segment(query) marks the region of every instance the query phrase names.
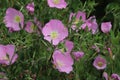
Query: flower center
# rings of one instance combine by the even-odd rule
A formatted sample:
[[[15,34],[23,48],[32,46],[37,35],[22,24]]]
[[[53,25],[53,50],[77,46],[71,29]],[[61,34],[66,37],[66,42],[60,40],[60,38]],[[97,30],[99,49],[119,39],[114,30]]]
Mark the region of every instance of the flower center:
[[[59,50],[63,53],[65,52],[65,49],[63,48]]]
[[[21,19],[20,16],[16,15],[18,16],[15,16],[15,20],[14,18],[15,22],[20,23]]]
[[[32,31],[33,30],[37,29],[36,28],[33,23],[31,26]]]
[[[64,63],[60,62],[62,61],[57,60],[57,65],[60,67],[64,66]]]
[[[53,0],[54,5],[55,4],[59,4],[60,2],[60,0]]]
[[[101,67],[103,66],[103,63],[102,62],[98,62],[98,66]]]
[[[10,59],[6,56],[2,58],[4,59],[3,60],[9,61],[8,60]]]
[[[8,61],[9,59],[9,57],[7,56],[3,56],[5,57],[0,58],[0,60],[3,60]]]
[[[53,31],[53,33],[52,31],[50,35],[52,39],[56,39],[58,37],[58,33],[55,31]]]
[[[78,24],[79,23],[79,19],[75,19],[74,24]]]

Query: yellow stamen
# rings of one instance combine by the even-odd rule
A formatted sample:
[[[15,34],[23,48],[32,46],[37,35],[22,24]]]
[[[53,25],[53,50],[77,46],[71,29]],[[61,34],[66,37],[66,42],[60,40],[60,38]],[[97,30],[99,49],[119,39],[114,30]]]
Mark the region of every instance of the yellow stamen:
[[[54,5],[55,4],[59,4],[60,2],[60,0],[53,0]]]
[[[53,33],[52,31],[50,35],[52,39],[56,39],[58,37],[58,33],[55,31],[53,31]]]
[[[15,16],[14,21],[15,19],[15,22],[19,23],[21,20],[20,16],[16,15],[18,16]]]
[[[33,30],[37,29],[36,28],[33,23],[31,26],[32,31]]]
[[[78,24],[79,23],[79,19],[75,19],[74,24]]]
[[[57,60],[57,65],[60,67],[64,66],[64,65],[61,61]]]
[[[98,66],[101,67],[103,66],[103,63],[102,62],[98,62]]]

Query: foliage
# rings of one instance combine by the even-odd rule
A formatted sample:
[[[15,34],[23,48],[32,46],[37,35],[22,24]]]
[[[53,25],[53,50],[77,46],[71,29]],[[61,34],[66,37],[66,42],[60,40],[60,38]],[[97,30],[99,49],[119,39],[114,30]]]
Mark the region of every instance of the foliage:
[[[14,44],[16,47],[16,52],[19,56],[17,61],[13,64],[9,66],[0,65],[1,66],[0,70],[1,72],[5,72],[7,77],[11,80],[104,80],[103,76],[102,78],[102,74],[104,71],[107,72],[110,76],[112,73],[116,73],[120,75],[120,23],[120,2],[115,1],[113,2],[108,3],[106,7],[105,8],[105,15],[103,16],[99,19],[97,17],[97,21],[99,25],[99,30],[95,35],[91,34],[91,32],[82,30],[77,32],[71,30],[69,22],[69,16],[71,12],[83,11],[86,12],[88,18],[92,15],[94,15],[95,8],[100,2],[98,3],[97,4],[95,0],[88,0],[84,1],[78,0],[66,0],[66,1],[69,5],[64,9],[50,8],[47,3],[47,0],[34,0],[35,8],[35,10],[34,15],[29,15],[29,14],[25,8],[27,4],[31,2],[31,0],[1,0],[0,3],[0,33],[0,44]],[[58,70],[54,69],[52,62],[52,57],[51,57],[54,50],[54,46],[45,40],[44,39],[42,33],[38,34],[32,33],[32,34],[25,32],[27,31],[22,30],[18,32],[14,32],[10,33],[3,22],[6,10],[10,7],[12,7],[16,9],[21,11],[24,15],[25,19],[25,22],[29,20],[33,21],[35,16],[40,22],[41,22],[43,26],[50,20],[53,19],[57,19],[61,20],[68,29],[69,30],[69,34],[70,36],[66,39],[68,39],[74,42],[74,47],[73,51],[82,50],[85,54],[83,58],[78,61],[74,61],[73,69],[74,69],[70,74],[62,73],[61,74]],[[106,69],[100,71],[93,67],[93,62],[95,58],[98,54],[102,55],[107,61],[107,65]],[[107,34],[102,33],[100,29],[100,24],[104,21],[111,21],[112,23],[112,27],[111,31]],[[95,45],[99,47],[100,48],[100,52],[98,53],[90,47],[94,45]],[[107,48],[111,48],[114,59],[111,59],[110,55],[107,49]],[[99,13],[100,14],[103,12]],[[50,49],[49,51],[47,50]]]

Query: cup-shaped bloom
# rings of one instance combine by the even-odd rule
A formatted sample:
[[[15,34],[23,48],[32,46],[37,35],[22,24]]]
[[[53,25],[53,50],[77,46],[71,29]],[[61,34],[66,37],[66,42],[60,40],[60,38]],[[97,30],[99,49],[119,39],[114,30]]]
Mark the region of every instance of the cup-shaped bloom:
[[[15,46],[13,45],[0,45],[0,56],[1,54],[0,59],[0,64],[4,64],[8,65],[13,64],[16,60],[18,56],[18,55],[14,53],[15,49]]]
[[[32,14],[34,13],[34,2],[27,4],[26,8],[28,11],[29,12]]]
[[[112,79],[115,80],[120,80],[120,76],[117,74],[113,73],[111,76]]]
[[[35,25],[30,21],[29,20],[26,24],[25,30],[29,33],[33,33],[35,30]]]
[[[69,20],[70,23],[72,20],[72,26],[71,26],[73,30],[76,30],[77,26],[77,25],[81,20],[82,23],[85,22],[86,18],[86,13],[84,12],[79,11],[76,13],[70,13]]]
[[[83,30],[86,29],[86,26],[90,32],[91,30],[93,35],[94,34],[96,33],[98,28],[98,24],[97,24],[95,16],[90,17],[89,19],[87,19],[85,23],[81,25],[81,27]]]
[[[103,22],[101,25],[101,29],[103,33],[108,33],[111,29],[112,27],[111,22]]]
[[[7,28],[9,28],[9,30],[16,31],[22,30],[20,29],[23,28],[24,22],[24,18],[23,14],[19,11],[13,8],[8,8],[6,11],[6,16],[5,14],[4,21],[5,23]]]
[[[106,60],[100,56],[97,56],[94,61],[93,64],[94,67],[99,70],[102,70],[106,68]]]
[[[66,4],[65,0],[47,0],[47,2],[50,8],[51,6],[53,8],[54,7],[60,9],[66,8],[67,6],[67,2]]]
[[[78,61],[80,59],[84,56],[84,52],[76,51],[78,52],[74,52],[72,53],[76,61],[77,60]]]
[[[64,55],[61,51],[57,50],[55,51],[54,52],[52,58],[53,56],[53,64],[54,64],[56,69],[58,69],[58,71],[62,72],[69,73],[73,70],[72,66],[73,64],[73,60],[71,56],[69,55]]]
[[[65,28],[63,23],[59,20],[54,20],[56,19],[52,20],[51,20],[43,27],[42,32],[44,36],[44,39],[50,42],[51,44],[51,41],[53,45],[58,45],[60,41],[61,41],[67,37],[68,36],[68,32],[67,28]]]

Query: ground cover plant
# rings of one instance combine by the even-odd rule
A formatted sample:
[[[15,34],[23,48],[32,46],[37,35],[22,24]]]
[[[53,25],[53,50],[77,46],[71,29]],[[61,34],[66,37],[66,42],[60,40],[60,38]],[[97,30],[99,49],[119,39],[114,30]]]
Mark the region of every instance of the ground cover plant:
[[[120,0],[109,0],[103,1],[105,0],[72,0],[1,0],[0,3],[0,80],[120,80],[120,4]]]

